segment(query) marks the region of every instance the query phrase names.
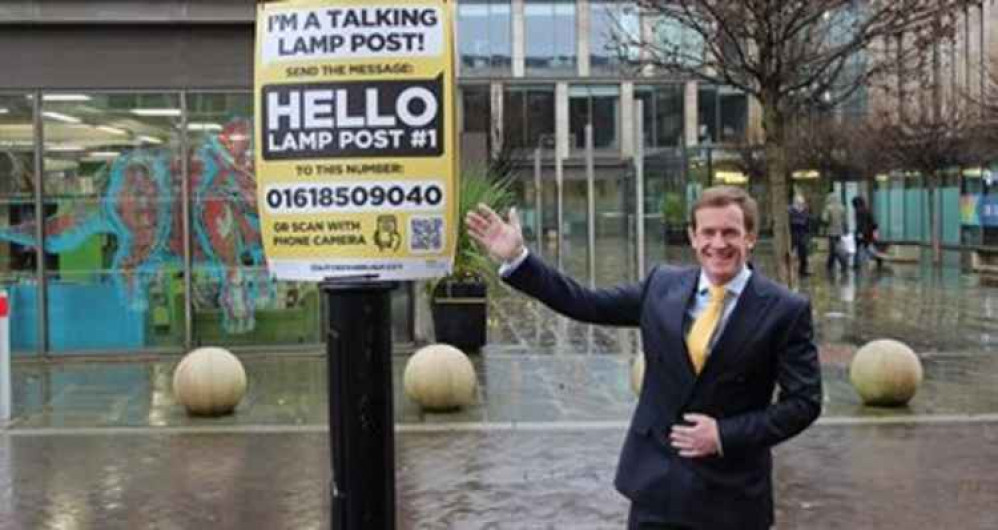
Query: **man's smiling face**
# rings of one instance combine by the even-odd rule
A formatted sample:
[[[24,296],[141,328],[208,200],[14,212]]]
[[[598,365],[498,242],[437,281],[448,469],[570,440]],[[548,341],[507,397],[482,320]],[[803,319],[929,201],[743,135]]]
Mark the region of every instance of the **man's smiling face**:
[[[743,210],[736,204],[729,204],[722,207],[704,207],[697,210],[695,216],[695,226],[689,229],[691,244],[704,272],[714,285],[723,285],[735,277],[747,261],[752,248],[756,241],[756,236],[746,230]]]

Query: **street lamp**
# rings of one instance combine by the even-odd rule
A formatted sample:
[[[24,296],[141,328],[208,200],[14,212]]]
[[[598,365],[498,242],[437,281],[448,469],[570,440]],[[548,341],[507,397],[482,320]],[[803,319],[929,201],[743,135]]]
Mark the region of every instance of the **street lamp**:
[[[713,175],[712,152],[714,147],[711,136],[708,134],[704,134],[700,143],[701,150],[706,153],[707,165],[707,172],[706,187],[713,187]]]

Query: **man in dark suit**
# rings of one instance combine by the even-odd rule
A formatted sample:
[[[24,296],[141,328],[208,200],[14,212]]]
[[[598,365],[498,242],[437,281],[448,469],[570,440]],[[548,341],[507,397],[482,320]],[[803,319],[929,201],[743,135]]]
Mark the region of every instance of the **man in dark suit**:
[[[550,267],[525,249],[516,212],[511,210],[508,222],[483,205],[467,216],[468,233],[502,263],[500,271],[506,282],[563,314],[583,322],[641,327],[647,369],[638,403],[622,450],[614,486],[632,501],[628,528],[745,529],[769,528],[773,523],[771,447],[803,431],[820,415],[822,396],[820,369],[813,335],[810,302],[746,266],[757,237],[757,204],[740,188],[718,187],[706,189],[692,209],[689,236],[700,267],[685,268],[657,265],[641,283],[591,291]]]

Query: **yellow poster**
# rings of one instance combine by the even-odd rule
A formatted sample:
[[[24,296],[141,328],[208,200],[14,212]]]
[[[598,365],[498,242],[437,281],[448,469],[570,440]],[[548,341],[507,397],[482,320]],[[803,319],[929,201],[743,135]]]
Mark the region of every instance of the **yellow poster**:
[[[452,3],[441,0],[394,0],[382,3],[365,0],[291,0],[259,4],[257,13],[255,91],[257,193],[265,253],[271,273],[281,279],[318,281],[328,277],[365,276],[390,281],[442,276],[450,271],[455,246],[457,205]]]

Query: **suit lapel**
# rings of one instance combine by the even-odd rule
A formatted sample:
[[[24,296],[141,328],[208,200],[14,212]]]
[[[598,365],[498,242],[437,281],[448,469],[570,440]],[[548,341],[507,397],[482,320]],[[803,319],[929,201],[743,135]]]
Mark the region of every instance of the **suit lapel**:
[[[771,298],[770,294],[765,288],[765,280],[760,278],[757,271],[751,276],[721,334],[710,353],[700,377],[709,372],[717,370],[735,358],[757,329],[759,320],[766,314]]]
[[[676,338],[675,344],[667,345],[665,354],[670,355],[674,354],[679,356],[678,362],[682,368],[683,373],[688,375],[691,382],[694,378],[694,368],[690,359],[685,340],[684,326],[687,316],[687,310],[690,306],[695,293],[699,276],[699,269],[692,268],[682,272],[677,286],[669,292],[668,298],[664,306],[664,312],[666,324],[669,329],[667,336]]]

